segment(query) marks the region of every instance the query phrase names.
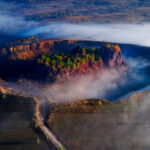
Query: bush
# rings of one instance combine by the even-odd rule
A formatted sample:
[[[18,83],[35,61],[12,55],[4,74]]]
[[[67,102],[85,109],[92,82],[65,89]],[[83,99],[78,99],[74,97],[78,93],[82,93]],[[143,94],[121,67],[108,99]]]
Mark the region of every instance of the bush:
[[[64,150],[63,147],[59,147],[59,149],[57,150]]]
[[[48,67],[51,72],[56,72],[63,68],[68,68],[69,70],[71,69],[75,69],[80,67],[80,65],[87,63],[85,62],[91,63],[95,63],[93,62],[98,61],[102,59],[100,56],[100,49],[88,48],[85,49],[80,47],[76,47],[75,49],[69,52],[64,53],[62,52],[51,52],[47,54],[43,54],[40,58],[37,59],[37,63],[42,64]]]
[[[4,93],[2,96],[2,99],[6,99],[6,95]]]

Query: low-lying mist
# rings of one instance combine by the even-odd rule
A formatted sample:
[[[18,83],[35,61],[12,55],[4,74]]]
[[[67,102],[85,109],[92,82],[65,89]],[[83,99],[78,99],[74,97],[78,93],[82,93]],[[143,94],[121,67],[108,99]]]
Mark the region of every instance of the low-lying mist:
[[[44,26],[40,26],[33,29],[26,34],[24,35],[39,35],[43,36],[47,38],[68,38],[80,40],[86,40],[101,41],[105,41],[118,43],[122,43],[135,44],[145,46],[150,46],[150,40],[149,36],[150,30],[150,24],[146,23],[148,24],[123,24],[93,24],[95,23],[89,24],[76,24],[57,22],[59,23],[51,23]]]
[[[91,98],[101,98],[106,99],[112,101],[112,100],[116,100],[123,96],[124,96],[129,93],[140,89],[149,84],[150,82],[147,75],[142,71],[140,70],[144,69],[139,66],[140,69],[134,70],[135,65],[136,64],[132,64],[134,67],[132,68],[129,67],[128,70],[123,70],[113,69],[105,70],[95,75],[91,75],[84,77],[78,77],[73,80],[69,81],[60,82],[56,82],[52,85],[47,86],[44,91],[44,94],[52,99],[60,101],[71,100],[78,100],[86,98],[88,99]]]
[[[75,77],[70,80],[57,80],[53,83],[41,84],[32,81],[24,80],[21,83],[20,80],[17,84],[12,82],[10,85],[11,85],[14,90],[27,93],[26,95],[33,96],[41,97],[43,99],[55,100],[59,102],[61,102],[71,100],[78,100],[86,98],[101,98],[106,99],[112,101],[112,100],[116,100],[125,95],[131,92],[139,90],[144,87],[148,85],[150,82],[150,80],[146,71],[149,64],[150,63],[145,60],[139,59],[126,58],[127,64],[128,64],[126,68],[114,68],[110,69],[110,68],[102,70],[101,72],[94,74],[90,74],[85,76],[81,76],[79,75]]]
[[[0,33],[4,35],[4,34],[17,36],[18,37],[22,37],[24,38],[30,36],[38,36],[42,39],[61,39],[61,38],[65,39],[65,38],[81,40],[82,40],[105,41],[119,43],[124,43],[140,45],[145,46],[150,46],[150,36],[149,38],[150,30],[150,23],[132,24],[122,23],[118,24],[112,23],[113,24],[108,24],[86,23],[77,23],[77,24],[66,22],[49,22],[45,23],[41,21],[26,20],[26,16],[24,16],[20,14],[17,16],[10,11],[6,10],[8,9],[3,10],[4,9],[4,4],[0,3],[0,6],[3,6],[3,8],[1,12],[0,13]]]
[[[124,79],[121,79],[121,75],[123,77],[124,75],[122,71],[118,72],[117,70],[113,69],[111,70],[106,70],[102,72],[95,75],[89,75],[85,77],[81,76],[81,77],[79,76],[71,81],[59,82],[54,83],[54,84],[47,87],[44,92],[45,95],[51,97],[51,98],[59,101],[72,100],[78,100],[86,98],[106,98],[106,96],[110,95],[109,92],[110,91],[115,90],[118,88],[118,84],[122,85],[126,83],[125,82]],[[118,82],[117,80],[119,80],[119,84]]]
[[[13,16],[8,14],[4,14],[0,13],[0,33],[3,34],[1,33],[8,35],[21,36],[22,34],[23,33],[27,31],[28,31],[31,26],[33,27],[35,24],[35,22],[30,21],[30,22],[25,20],[22,16]]]

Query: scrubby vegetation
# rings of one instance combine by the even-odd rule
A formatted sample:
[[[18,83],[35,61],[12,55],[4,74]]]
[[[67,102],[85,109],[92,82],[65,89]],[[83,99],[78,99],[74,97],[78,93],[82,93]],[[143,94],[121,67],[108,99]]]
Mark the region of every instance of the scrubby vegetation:
[[[100,55],[100,49],[89,48],[85,48],[77,47],[71,51],[67,53],[68,52],[62,53],[64,52],[58,52],[54,53],[50,52],[47,54],[43,54],[39,59],[38,57],[37,61],[39,64],[43,64],[48,67],[50,68],[50,70],[56,71],[63,68],[71,69],[75,69],[80,67],[81,64],[90,63],[94,63],[96,61],[102,61],[102,59]]]
[[[37,36],[34,36],[30,37],[22,39],[15,41],[11,41],[13,42],[6,43],[7,48],[8,47],[13,45],[14,46],[15,45],[26,44],[38,41],[38,37]]]

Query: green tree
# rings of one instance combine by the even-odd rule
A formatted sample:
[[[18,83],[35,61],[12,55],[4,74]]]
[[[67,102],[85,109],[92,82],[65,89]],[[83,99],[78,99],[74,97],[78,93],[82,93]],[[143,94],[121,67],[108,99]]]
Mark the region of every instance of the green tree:
[[[40,139],[38,137],[36,140],[37,144],[40,144]]]
[[[95,55],[93,53],[91,56],[90,54],[90,59],[93,64],[95,61]]]
[[[86,55],[86,51],[83,47],[82,52],[82,56],[85,56]]]
[[[73,67],[73,69],[76,69],[76,64],[74,62]]]
[[[50,65],[50,58],[47,58],[45,62],[45,65],[49,67]]]
[[[40,57],[38,60],[37,58],[37,63],[40,64],[41,62]]]
[[[46,55],[44,53],[42,56],[42,60],[45,60],[46,59]]]
[[[63,147],[59,147],[58,150],[64,150]]]

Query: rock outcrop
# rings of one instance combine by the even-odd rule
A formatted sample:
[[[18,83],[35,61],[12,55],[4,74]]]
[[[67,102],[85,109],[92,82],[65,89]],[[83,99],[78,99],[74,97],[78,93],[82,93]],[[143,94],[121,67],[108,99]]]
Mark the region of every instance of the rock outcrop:
[[[40,40],[29,43],[25,43],[13,45],[9,47],[6,49],[7,53],[8,54],[10,59],[17,60],[27,60],[32,59],[36,57],[40,54],[42,53],[46,53],[52,51],[59,51],[63,49],[64,50],[70,50],[74,48],[75,46],[75,44],[73,44],[77,41],[69,40],[47,40],[39,41]],[[4,51],[4,48],[3,49]]]
[[[101,56],[103,60],[104,64],[110,67],[114,67],[116,66],[125,64],[125,63],[121,56],[121,50],[119,46],[117,45],[113,45],[107,44],[109,45],[103,45],[101,48]]]

